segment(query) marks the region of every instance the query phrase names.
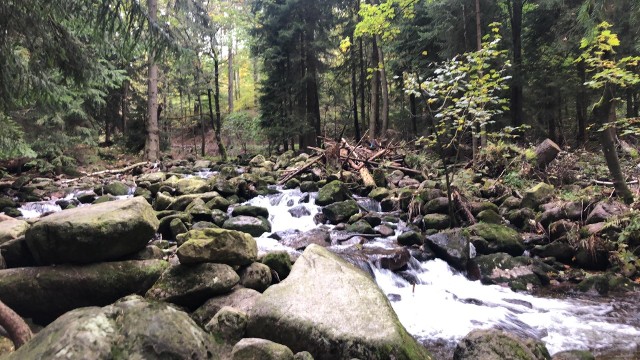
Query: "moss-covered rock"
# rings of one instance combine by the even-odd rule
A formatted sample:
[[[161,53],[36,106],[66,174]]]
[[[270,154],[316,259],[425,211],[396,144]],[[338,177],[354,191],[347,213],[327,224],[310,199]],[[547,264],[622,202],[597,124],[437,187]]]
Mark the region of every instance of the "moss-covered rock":
[[[564,351],[557,353],[553,355],[552,360],[595,360],[595,356],[589,351],[585,350],[567,350],[569,351]]]
[[[287,181],[284,186],[285,189],[294,189],[300,186],[300,182],[298,179],[292,178]]]
[[[459,229],[452,229],[431,235],[426,237],[426,242],[429,246],[429,248],[433,250],[437,257],[441,258],[455,268],[462,271],[466,270],[467,264],[470,258],[470,244],[469,239],[465,236],[464,232]]]
[[[256,206],[247,205],[238,206],[234,207],[232,212],[232,216],[245,216],[260,217],[269,218],[269,212],[267,208]]]
[[[319,190],[318,195],[316,201],[316,205],[323,206],[346,200],[348,193],[346,185],[342,182],[338,180],[334,180],[325,185]]]
[[[289,254],[285,251],[274,251],[276,252],[271,252],[265,255],[261,260],[262,263],[268,266],[276,272],[279,280],[284,280],[288,276],[290,272],[292,267],[292,263]]]
[[[269,222],[266,218],[261,217],[241,216],[235,216],[237,217],[232,217],[225,221],[222,226],[224,229],[234,230],[247,233],[255,237],[260,237],[263,233],[271,231],[271,226]]]
[[[148,182],[152,184],[162,182],[166,180],[166,173],[162,172],[158,172],[154,173],[150,173],[144,174],[140,176],[136,179],[136,183],[139,184],[143,182]]]
[[[431,358],[427,351],[411,337],[400,323],[387,298],[373,281],[363,272],[322,247],[311,245],[305,251],[294,267],[287,280],[266,290],[249,313],[249,322],[246,335],[268,339],[285,345],[294,351],[308,351],[317,359],[346,359],[355,358],[377,360],[394,358],[398,360]]]
[[[24,235],[28,229],[30,225],[25,221],[15,219],[0,221],[0,245],[8,241],[16,239]]]
[[[552,358],[544,345],[539,341],[531,339],[524,340],[503,331],[494,329],[488,330],[475,330],[470,333],[458,343],[454,352],[453,360],[501,360],[505,359],[516,360],[547,360]]]
[[[147,301],[139,296],[127,296],[114,304],[102,308],[92,307],[75,310],[64,315],[41,331],[30,341],[15,352],[8,356],[8,360],[35,359],[209,359],[220,359],[220,351],[214,337],[201,329],[183,312],[167,304]]]
[[[145,296],[152,299],[169,302],[192,309],[196,309],[212,296],[227,293],[239,282],[239,277],[235,271],[229,266],[224,264],[203,263],[195,265],[179,265],[173,266],[164,272],[157,281],[147,292]]]
[[[329,205],[323,208],[322,212],[326,217],[332,224],[336,224],[347,221],[351,217],[359,212],[359,208],[355,200],[348,200],[346,201],[336,202]]]
[[[638,285],[632,281],[624,277],[611,274],[599,274],[597,275],[593,275],[586,278],[578,284],[577,289],[583,292],[594,291],[601,295],[607,295],[610,293],[622,293],[638,289]]]
[[[535,210],[541,204],[548,200],[553,195],[554,189],[553,185],[548,184],[541,182],[529,189],[524,193],[520,206],[530,208]]]
[[[424,229],[427,230],[432,229],[436,230],[440,230],[445,229],[449,227],[451,222],[449,215],[436,213],[433,213],[424,215],[423,220]]]
[[[212,210],[217,209],[226,212],[229,207],[231,204],[228,200],[223,197],[219,196],[215,197],[206,203],[206,206]]]
[[[496,211],[492,210],[483,210],[477,214],[477,219],[482,222],[495,224],[499,224],[503,223],[503,219],[502,218]]]
[[[38,267],[7,269],[0,271],[0,290],[3,302],[23,316],[32,318],[39,323],[48,323],[67,311],[86,306],[103,306],[113,302],[122,297],[131,294],[144,294],[153,284],[168,266],[167,261],[155,260],[133,261],[110,262],[81,266],[62,265],[50,267]]]
[[[377,233],[375,231],[369,223],[364,220],[359,220],[354,223],[347,226],[346,229],[347,232],[355,233],[360,234],[373,234]]]
[[[206,302],[192,313],[192,317],[199,325],[204,327],[224,306],[229,306],[244,312],[248,312],[254,305],[261,294],[255,290],[241,287],[235,287],[230,293],[222,295],[215,296],[206,301]]]
[[[232,354],[232,360],[293,360],[294,356],[292,351],[288,347],[271,341],[259,338],[246,338],[241,340],[233,347]]]
[[[129,193],[129,186],[119,181],[114,181],[103,187],[103,190],[102,188],[104,194],[108,194],[116,196],[121,196],[128,195]]]
[[[249,265],[257,259],[257,244],[254,238],[245,232],[223,229],[208,228],[200,230],[191,230],[179,237],[182,244],[177,250],[177,256],[182,264],[193,264],[207,262],[211,262],[222,263],[232,265]]]
[[[439,213],[444,214],[448,214],[449,201],[447,197],[439,197],[426,202],[422,209],[423,214]]]
[[[238,342],[244,337],[248,320],[248,315],[243,311],[225,305],[205,326],[205,329],[218,338],[224,339],[227,342],[233,344]]]
[[[316,192],[320,189],[319,188],[316,182],[312,181],[304,181],[300,183],[300,190],[303,192]]]
[[[377,201],[381,201],[389,196],[390,196],[390,191],[387,189],[383,187],[377,187],[379,188],[375,188],[369,192],[368,197]]]
[[[200,198],[196,198],[186,207],[185,212],[191,216],[194,221],[208,221],[212,220],[211,213],[211,208],[207,207],[204,201]]]
[[[476,245],[476,242],[473,243],[476,249],[479,254],[487,254],[499,252],[504,252],[514,256],[522,255],[525,249],[523,243],[522,237],[516,230],[512,229],[505,225],[485,223],[481,222],[474,225],[468,228],[468,231],[473,235],[479,236],[486,241],[486,246]]]
[[[178,235],[182,234],[187,232],[188,230],[186,226],[182,220],[178,218],[171,219],[170,226],[172,237],[172,239],[177,239]]]
[[[170,210],[181,211],[185,211],[188,206],[192,202],[196,199],[200,199],[206,203],[215,198],[220,196],[220,194],[214,191],[208,192],[195,194],[183,195],[179,196],[171,203],[167,209]]]
[[[271,284],[272,280],[271,269],[267,265],[257,262],[253,263],[240,269],[238,273],[240,276],[240,284],[246,288],[253,289],[257,291],[262,292],[268,288]]]
[[[210,191],[210,187],[209,183],[205,180],[200,178],[194,177],[180,179],[176,184],[176,193],[180,195],[184,195],[201,193],[205,193]]]
[[[144,198],[132,198],[124,200],[114,201],[92,206],[61,211],[39,219],[26,233],[27,244],[36,261],[40,264],[81,263],[89,263],[101,261],[118,259],[142,249],[155,234],[159,224],[154,211]]]
[[[414,231],[406,231],[401,234],[397,237],[397,241],[399,245],[407,246],[416,245],[421,245],[424,243],[424,239],[422,235]]]
[[[528,290],[532,286],[538,286],[548,282],[548,274],[554,272],[553,268],[538,260],[523,256],[513,257],[505,253],[496,253],[488,255],[480,255],[470,260],[468,266],[470,277],[474,279],[479,279],[485,284],[507,284],[514,290]]]
[[[153,204],[153,206],[156,211],[160,211],[167,210],[171,204],[175,201],[175,198],[167,194],[162,192],[158,192],[156,196],[156,198]]]

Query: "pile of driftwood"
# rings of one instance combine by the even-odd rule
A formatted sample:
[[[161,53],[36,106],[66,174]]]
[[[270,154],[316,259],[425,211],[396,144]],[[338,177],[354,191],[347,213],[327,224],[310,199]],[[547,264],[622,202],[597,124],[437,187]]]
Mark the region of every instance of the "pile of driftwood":
[[[382,167],[394,170],[400,170],[406,173],[423,174],[418,170],[406,167],[404,163],[404,156],[397,151],[401,148],[392,144],[387,146],[383,146],[377,143],[367,143],[362,140],[355,144],[351,144],[347,140],[343,138],[338,142],[334,140],[324,138],[325,149],[319,148],[309,147],[314,153],[304,165],[296,169],[292,169],[285,172],[279,183],[284,184],[289,180],[311,168],[314,164],[323,163],[331,167],[343,170],[347,170],[359,174],[365,187],[375,187],[375,182],[369,168]]]

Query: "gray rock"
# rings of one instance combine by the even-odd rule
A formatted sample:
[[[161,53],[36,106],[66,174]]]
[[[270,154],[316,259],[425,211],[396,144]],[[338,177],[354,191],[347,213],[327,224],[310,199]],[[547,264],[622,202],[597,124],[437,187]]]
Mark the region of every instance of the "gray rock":
[[[541,182],[533,187],[525,191],[520,206],[530,208],[536,210],[539,205],[543,203],[547,200],[553,196],[554,189],[553,185],[548,184]]]
[[[259,338],[246,338],[239,341],[234,347],[232,353],[232,360],[293,360],[293,352],[288,347],[271,341]]]
[[[310,245],[298,260],[287,280],[266,290],[249,313],[248,336],[264,338],[286,345],[295,352],[308,351],[317,359],[347,359],[354,358],[378,360],[385,359],[431,359],[430,355],[405,330],[400,323],[388,300],[375,283],[363,272],[322,247]]]
[[[29,225],[26,221],[13,219],[0,222],[0,245],[8,241],[13,240],[25,235],[26,232],[29,227]]]
[[[129,186],[119,181],[114,181],[103,187],[103,190],[104,194],[108,194],[116,196],[121,196],[128,195],[129,193]]]
[[[160,276],[163,271],[168,267],[168,263],[160,260],[109,262],[82,266],[70,266],[66,265],[47,267],[17,268],[0,271],[0,292],[3,302],[24,317],[30,317],[39,323],[48,323],[67,311],[86,306],[103,306],[113,302],[122,297],[131,294],[144,294]]]
[[[271,231],[271,226],[268,220],[264,218],[253,217],[249,216],[235,216],[237,217],[232,217],[225,221],[222,226],[224,229],[234,230],[247,233],[255,237],[260,237],[263,233]]]
[[[204,326],[225,306],[229,306],[244,312],[247,314],[261,295],[262,294],[254,290],[240,287],[235,287],[230,293],[222,295],[215,296],[206,301],[206,302],[192,313],[192,317],[199,325]]]
[[[523,243],[522,236],[515,230],[504,225],[484,223],[478,223],[468,228],[469,234],[477,235],[486,241],[486,246],[483,246],[479,243],[473,242],[476,249],[479,254],[487,254],[499,252],[505,252],[514,256],[522,255],[525,249]]]
[[[167,269],[147,292],[146,297],[157,300],[169,302],[192,309],[196,309],[212,296],[227,293],[239,282],[239,276],[230,266],[222,264],[203,263],[191,266],[177,265]]]
[[[594,355],[590,351],[584,350],[567,350],[569,351],[564,351],[557,353],[553,355],[552,360],[595,360]]]
[[[548,274],[555,272],[554,269],[539,260],[523,256],[513,257],[505,253],[496,253],[494,254],[477,256],[469,261],[469,276],[473,279],[479,279],[485,284],[508,284],[514,290],[530,290],[530,286],[538,286],[549,281]]]
[[[269,217],[269,213],[267,208],[256,206],[245,205],[241,206],[233,207],[232,216],[242,216],[240,215],[255,217],[262,217],[267,218]]]
[[[316,202],[317,205],[322,206],[328,205],[337,202],[341,202],[347,199],[348,192],[346,185],[342,182],[338,180],[335,180],[325,185],[319,190]]]
[[[466,270],[467,264],[470,258],[470,241],[460,229],[453,229],[451,230],[445,231],[432,235],[426,237],[426,242],[436,255],[438,257],[445,261],[455,268],[462,271]]]
[[[332,224],[336,224],[347,221],[351,217],[359,212],[359,208],[355,200],[348,200],[347,201],[335,202],[323,208],[322,212],[325,216]]]
[[[454,360],[501,360],[505,359],[516,360],[546,360],[551,358],[544,344],[536,340],[524,340],[520,339],[515,336],[499,330],[492,329],[488,330],[474,330],[459,342],[454,352]]]
[[[138,296],[127,296],[114,304],[102,308],[92,307],[78,309],[65,314],[41,331],[29,342],[7,357],[8,360],[35,359],[164,359],[204,360],[209,359],[219,359],[219,350],[213,337],[201,329],[183,312],[163,303],[149,302]]]
[[[290,272],[292,267],[292,263],[289,254],[285,251],[276,251],[266,254],[261,260],[262,263],[268,266],[276,272],[278,276],[278,280],[284,280],[288,276]]]
[[[118,259],[142,249],[153,237],[159,227],[159,223],[151,206],[142,198],[133,198],[125,200],[114,201],[92,206],[61,211],[39,219],[26,233],[26,242],[36,261],[40,264],[57,264],[70,262],[77,263],[90,263]]]
[[[253,289],[257,291],[262,292],[270,286],[272,281],[271,270],[267,265],[260,263],[254,262],[248,266],[243,268],[239,270],[240,280],[240,284],[246,288]]]
[[[217,337],[221,338],[230,343],[236,343],[244,337],[248,321],[248,317],[246,313],[233,307],[225,306],[218,311],[214,317],[205,325],[205,329]]]
[[[177,249],[177,255],[182,264],[190,264],[206,262],[212,262],[223,263],[231,265],[246,265],[254,262],[257,258],[257,243],[252,237],[245,233],[237,231],[222,229],[209,228],[200,230],[192,230],[180,236],[180,240],[184,243]]]

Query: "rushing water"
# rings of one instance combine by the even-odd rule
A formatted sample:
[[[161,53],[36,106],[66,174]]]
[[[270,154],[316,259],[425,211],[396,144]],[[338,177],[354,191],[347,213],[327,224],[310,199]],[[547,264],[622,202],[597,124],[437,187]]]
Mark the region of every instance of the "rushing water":
[[[413,258],[408,270],[417,280],[415,287],[402,277],[389,270],[374,268],[376,282],[392,301],[392,305],[402,323],[412,335],[426,344],[438,343],[450,348],[473,329],[499,328],[515,333],[542,340],[552,354],[564,350],[582,349],[604,354],[616,351],[635,355],[640,349],[640,320],[636,305],[613,299],[608,301],[570,298],[559,299],[538,297],[525,293],[516,293],[505,287],[483,285],[478,281],[471,281],[451,268],[442,259],[421,263]],[[289,210],[295,206],[299,206],[306,195],[297,190],[282,190],[281,194],[256,198],[247,203],[268,208],[273,231],[296,230],[306,231],[314,228],[313,216],[321,209],[314,204],[314,193],[310,197],[308,203],[302,202],[310,214],[298,218],[291,216]],[[257,239],[261,251],[284,249],[293,252],[265,234]],[[372,246],[389,246],[390,239],[373,239]],[[367,203],[367,207],[375,209],[375,205]]]

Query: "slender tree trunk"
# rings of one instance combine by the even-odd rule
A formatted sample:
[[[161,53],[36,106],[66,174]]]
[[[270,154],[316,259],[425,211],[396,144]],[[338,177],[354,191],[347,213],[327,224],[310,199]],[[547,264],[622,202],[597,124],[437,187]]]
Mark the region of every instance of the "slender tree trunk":
[[[383,133],[389,128],[389,87],[386,74],[386,67],[384,59],[384,53],[381,45],[378,45],[378,52],[380,75],[381,92],[382,100],[381,123],[381,127],[380,132]],[[377,44],[382,44],[379,36],[375,38],[377,38]]]
[[[372,39],[371,63],[374,68],[371,77],[371,95],[370,106],[369,137],[373,140],[378,134],[379,112],[379,104],[378,97],[379,99],[380,82],[379,80],[380,74],[378,70],[379,59],[378,58],[378,52],[376,38]]]
[[[215,130],[214,131],[218,148],[219,155],[220,155],[223,162],[227,160],[227,153],[221,138],[221,116],[220,103],[219,99],[220,97],[219,74],[219,60],[217,54],[217,52],[213,51],[214,69],[214,86],[215,90],[214,94],[215,110],[215,124],[212,124]],[[210,110],[211,112],[211,89],[208,89],[209,102]],[[210,114],[212,119],[213,123],[213,116],[214,115]]]
[[[418,134],[417,119],[417,102],[416,97],[414,93],[411,93],[409,98],[410,106],[411,121],[412,131],[412,135],[416,138]]]
[[[157,84],[158,72],[158,67],[155,61],[155,51],[151,50],[149,54],[148,75],[148,95],[147,118],[146,131],[145,156],[148,161],[156,161],[159,157],[159,139],[158,116],[157,112],[158,104],[157,98],[158,94]],[[157,19],[157,0],[148,0],[149,21],[155,22]]]
[[[513,78],[511,88],[511,102],[512,124],[515,128],[523,124],[523,89],[522,66],[522,18],[523,4],[524,0],[509,0],[508,5],[512,33],[513,53]]]
[[[626,89],[626,117],[629,118],[633,117],[634,108],[633,107],[633,97],[634,93],[633,88],[630,88]]]
[[[204,120],[202,104],[201,98],[201,94],[198,94],[198,106],[199,114],[201,129],[201,156],[203,157],[205,156],[206,148],[205,125],[205,120]]]
[[[631,204],[634,200],[633,195],[626,182],[622,172],[618,156],[616,150],[615,129],[614,125],[616,120],[615,105],[615,90],[612,85],[605,85],[604,93],[600,100],[593,108],[591,116],[592,122],[606,128],[600,132],[600,138],[602,149],[617,195],[621,197],[626,204]]]
[[[476,30],[476,47],[477,51],[482,51],[482,40],[481,19],[481,15],[480,0],[475,0],[475,8]],[[480,146],[484,149],[487,145],[487,133],[486,124],[482,123],[484,124],[480,124]],[[473,136],[476,140],[476,144],[474,149],[477,149],[477,136]],[[474,130],[476,130],[476,126],[474,124]]]
[[[359,79],[360,106],[360,112],[363,124],[366,127],[364,123],[367,118],[366,113],[366,101],[365,90],[366,84],[365,79],[366,81],[364,58],[363,40],[361,36],[359,39],[359,48],[358,53],[360,74]]]
[[[232,31],[229,31],[228,57],[228,107],[229,113],[233,113],[234,109],[234,79],[235,75],[233,61],[234,61],[233,40]]]
[[[19,348],[31,339],[33,335],[29,327],[19,315],[1,301],[0,302],[0,324],[7,332],[11,341],[13,342],[15,349]]]
[[[358,104],[357,81],[356,73],[357,69],[357,55],[355,50],[351,50],[351,81],[352,101],[352,105],[354,124],[355,141],[359,141],[361,137],[360,127],[358,119]]]
[[[305,142],[305,146],[318,145],[317,138],[320,134],[321,130],[321,123],[319,97],[318,91],[317,60],[317,55],[314,50],[313,46],[315,39],[315,27],[314,20],[310,20],[305,31],[305,42],[307,74],[306,75],[307,80],[306,93],[306,109],[307,123],[313,130],[308,134]]]
[[[586,70],[584,62],[581,61],[577,63],[578,87],[576,94],[575,104],[576,104],[577,133],[577,138],[576,138],[578,146],[583,145],[587,140],[586,133],[587,109],[588,105],[587,92],[583,83],[586,81]]]
[[[129,83],[128,79],[123,82],[122,88],[121,109],[121,113],[122,133],[124,137],[127,133],[128,108]]]
[[[215,139],[218,147],[218,151],[220,155],[223,162],[226,162],[227,160],[226,150],[221,137],[221,125],[219,121],[214,120],[212,100],[212,89],[209,88],[207,92],[208,95],[209,113],[211,123],[214,130]]]

